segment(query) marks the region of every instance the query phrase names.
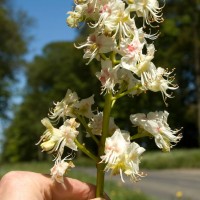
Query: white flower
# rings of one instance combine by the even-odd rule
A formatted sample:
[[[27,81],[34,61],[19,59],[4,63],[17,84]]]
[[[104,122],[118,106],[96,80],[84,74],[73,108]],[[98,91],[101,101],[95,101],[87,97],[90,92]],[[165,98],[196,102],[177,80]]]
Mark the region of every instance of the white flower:
[[[78,12],[74,11],[74,12],[71,11],[67,13],[69,14],[69,15],[66,21],[69,27],[70,26],[72,28],[78,27],[79,24],[82,20],[82,15]]]
[[[75,104],[78,100],[78,97],[76,93],[77,92],[70,92],[72,91],[68,89],[64,99],[60,102],[54,103],[55,107],[53,110],[50,110],[49,118],[52,119],[57,119],[59,120],[61,118],[65,119],[68,116],[72,117],[74,116],[73,111],[74,102]]]
[[[171,96],[172,98],[171,94],[168,94],[167,91],[168,89],[173,90],[177,89],[178,87],[177,85],[173,84],[174,78],[173,76],[171,79],[170,74],[173,72],[168,72],[162,68],[160,67],[157,68],[152,64],[148,71],[144,73],[143,74],[141,81],[144,88],[145,89],[152,90],[150,91],[156,92],[161,91],[164,100],[165,102],[165,96],[170,98]]]
[[[130,11],[134,11],[136,12],[138,17],[143,17],[147,24],[149,24],[153,22],[155,22],[159,23],[163,21],[162,14],[161,12],[163,7],[159,7],[159,4],[157,0],[126,0],[127,3],[129,3],[129,7]]]
[[[94,2],[96,1],[89,1],[88,3],[76,5],[75,10],[82,14],[83,18],[86,20],[97,20],[99,16],[98,14],[98,10],[99,10],[96,3],[98,1]]]
[[[155,49],[153,44],[151,44],[146,46],[147,50],[147,54],[145,55],[141,53],[141,49],[139,54],[137,54],[137,59],[133,58],[135,57],[127,56],[122,57],[121,61],[120,66],[133,72],[139,77],[141,77],[143,73],[144,72],[148,71],[152,64],[151,60],[153,59],[154,55]]]
[[[85,59],[89,59],[88,63],[87,63],[88,65],[91,61],[102,53],[107,53],[112,51],[114,47],[114,42],[113,38],[109,37],[107,37],[104,35],[100,35],[96,32],[91,34],[90,34],[88,38],[87,37],[87,41],[79,46],[75,46],[80,49],[80,48],[84,48],[84,51],[85,53],[83,57]]]
[[[137,64],[135,69],[133,69],[133,71],[137,76],[141,77],[143,74],[143,73],[147,71],[151,68],[152,68],[152,65],[155,65],[150,61],[154,58],[155,48],[153,44],[148,45],[146,46],[147,50],[147,54],[146,55],[142,54],[140,58],[140,62]]]
[[[75,167],[73,163],[71,161],[67,162],[64,160],[66,159],[60,160],[60,158],[55,161],[55,165],[51,168],[50,172],[51,172],[50,174],[53,180],[58,182],[59,183],[64,183],[64,179],[63,177],[64,175],[67,171],[68,170],[71,168]]]
[[[64,123],[59,129],[61,130],[63,134],[62,141],[60,145],[62,148],[62,146],[66,146],[71,149],[75,151],[77,151],[77,147],[74,141],[79,133],[76,129],[78,128],[80,124],[75,121],[75,118],[69,118],[71,119],[67,119]]]
[[[120,68],[117,75],[119,80],[119,86],[122,91],[126,90],[129,91],[130,96],[131,95],[135,95],[140,93],[141,91],[139,87],[141,85],[141,81],[140,81],[134,77],[132,72],[126,69],[122,68]]]
[[[121,129],[117,129],[114,134],[106,139],[105,148],[105,155],[101,156],[102,162],[105,162],[106,164],[105,170],[107,171],[111,170],[112,175],[120,174],[121,178],[121,179],[124,183],[123,175],[121,174],[123,173],[128,176],[130,176],[131,181],[138,181],[140,176],[144,176],[139,171],[139,165],[140,161],[139,157],[145,150],[144,148],[140,147],[137,143],[133,142],[133,143],[130,142],[130,138],[128,132],[123,131],[122,133],[120,130]]]
[[[38,144],[41,143],[40,145],[43,151],[48,151],[48,152],[52,150],[56,145],[59,141],[62,136],[62,132],[58,129],[54,127],[53,126],[48,118],[45,118],[41,120],[41,123],[46,127],[46,131],[44,133],[41,137],[40,142],[39,140]]]
[[[96,2],[94,1],[93,1],[78,0],[74,2],[76,3],[74,11],[70,11],[66,14],[69,14],[66,21],[69,27],[70,26],[72,28],[78,27],[80,22],[87,19],[94,20],[98,19],[98,10],[96,6]]]
[[[96,23],[94,24],[92,24],[92,28],[95,28],[100,25],[104,23],[105,19],[106,20],[109,15],[111,15],[112,11],[112,3],[113,2],[109,1],[104,4],[102,4],[104,3],[100,1],[96,1],[99,3],[98,6],[99,9],[98,12],[99,15]]]
[[[137,34],[135,34],[133,39],[127,38],[123,40],[122,41],[120,44],[120,52],[123,57],[121,59],[121,64],[120,66],[124,68],[134,72],[137,64],[138,63],[140,62],[140,58],[142,54],[142,50],[145,43],[144,42],[142,43],[140,42],[139,35]]]
[[[125,168],[124,173],[128,176],[130,176],[131,180],[132,181],[134,182],[140,180],[140,176],[141,177],[145,176],[145,174],[141,172],[139,172],[140,157],[141,155],[145,150],[144,148],[139,146],[137,143],[133,142],[132,143],[131,142],[127,148],[127,152],[125,158]]]
[[[77,113],[80,115],[84,116],[88,118],[90,118],[94,115],[93,114],[91,107],[93,103],[94,105],[94,95],[91,96],[91,97],[84,99],[83,99],[80,101],[76,103],[75,103],[74,107],[77,109]]]
[[[100,6],[99,14],[100,16],[98,21],[93,26],[93,27],[97,27],[98,25],[99,32],[100,32],[106,35],[112,35],[116,36],[117,34],[120,38],[123,37],[130,37],[128,36],[132,35],[132,31],[135,26],[135,22],[133,17],[133,19],[130,18],[130,11],[125,8],[125,4],[123,1],[119,0],[111,0],[113,1],[109,1],[107,4],[103,4],[101,8]]]
[[[128,133],[125,132],[123,137],[120,129],[117,129],[111,137],[106,138],[105,147],[105,155],[101,157],[102,161],[106,162],[107,163],[116,163],[116,161],[120,155],[122,155],[126,150],[126,148],[129,143]]]
[[[94,115],[91,119],[91,120],[88,125],[94,135],[99,135],[99,137],[102,133],[103,116],[103,115],[102,111],[101,113],[100,111],[98,114]],[[112,135],[117,128],[116,123],[115,125],[114,120],[111,116],[110,118],[109,123],[109,134],[107,135]]]
[[[142,55],[142,50],[145,43],[146,43],[143,36],[141,39],[141,35],[139,30],[135,30],[134,32],[134,36],[133,39],[129,38],[127,38],[123,39],[120,43],[120,54],[123,55],[135,58],[137,61],[139,56],[141,53]]]
[[[100,81],[102,85],[102,92],[106,90],[110,91],[115,92],[114,89],[115,86],[118,81],[117,76],[117,72],[118,68],[117,67],[113,68],[112,65],[112,64],[111,60],[107,59],[105,60],[101,60],[101,72],[97,72],[96,75]]]
[[[50,153],[57,152],[57,156],[61,156],[63,153],[65,145],[66,146],[71,149],[77,151],[77,147],[74,141],[79,132],[75,129],[78,128],[80,124],[75,121],[75,118],[71,118],[66,120],[62,126],[58,129],[53,127],[53,126],[49,120],[48,118],[43,118],[45,119],[41,120],[42,124],[48,129],[46,130],[38,143],[42,143],[40,145],[44,152],[45,151],[46,151]]]
[[[101,112],[93,116],[93,118],[91,118],[91,120],[89,124],[88,123],[89,128],[91,128],[92,133],[95,135],[101,135],[102,133],[102,129],[103,117],[103,113]]]
[[[142,113],[135,114],[130,116],[130,119],[133,124],[143,129],[149,133],[153,136],[154,136],[156,145],[161,149],[164,151],[170,151],[170,148],[174,146],[175,144],[179,142],[182,137],[181,134],[175,135],[181,130],[171,130],[167,122],[167,120],[169,113],[166,111],[162,112],[162,111],[158,112],[151,112],[146,115]]]

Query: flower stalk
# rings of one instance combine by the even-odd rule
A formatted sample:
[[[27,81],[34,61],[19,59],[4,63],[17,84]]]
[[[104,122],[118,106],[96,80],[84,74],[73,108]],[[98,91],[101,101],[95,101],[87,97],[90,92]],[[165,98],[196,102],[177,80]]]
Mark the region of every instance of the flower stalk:
[[[137,98],[141,93],[152,92],[160,92],[166,105],[166,98],[172,98],[172,94],[167,91],[178,89],[178,85],[173,84],[174,76],[171,76],[173,69],[171,72],[161,67],[156,67],[153,62],[154,55],[156,51],[154,42],[148,43],[158,38],[159,33],[151,34],[153,31],[146,32],[145,24],[155,29],[155,23],[160,23],[163,21],[161,9],[157,0],[139,0],[135,1],[123,0],[75,0],[74,11],[68,12],[67,24],[73,28],[79,27],[84,21],[92,31],[88,36],[85,42],[74,46],[79,49],[84,49],[83,59],[88,59],[87,65],[94,60],[99,61],[99,70],[93,75],[101,82],[101,91],[100,95],[104,95],[105,101],[103,111],[99,111],[98,104],[94,100],[94,94],[88,98],[80,100],[77,94],[68,89],[64,99],[54,104],[54,108],[50,110],[49,117],[42,120],[42,124],[47,128],[38,143],[44,151],[56,155],[55,164],[51,171],[52,177],[55,181],[62,183],[64,174],[70,169],[74,167],[72,162],[73,156],[63,157],[65,147],[75,151],[81,150],[90,158],[95,161],[97,170],[96,181],[96,197],[104,197],[104,193],[105,171],[111,171],[111,175],[119,175],[124,183],[123,174],[129,177],[132,182],[140,180],[143,175],[140,171],[139,167],[141,154],[145,153],[145,149],[135,142],[136,139],[146,137],[153,137],[157,147],[163,151],[169,151],[182,137],[178,130],[172,130],[167,123],[169,113],[166,111],[160,111],[150,112],[146,114],[140,113],[131,114],[129,118],[132,125],[138,128],[138,133],[131,136],[128,130],[122,130],[116,125],[112,114],[112,110],[118,99],[121,99],[126,96]],[[94,154],[90,149],[90,145],[87,146],[78,141],[77,136],[82,132],[93,139],[94,143],[98,148],[98,155]],[[54,127],[50,120],[58,122],[63,121],[60,127]],[[143,18],[143,26],[138,28],[137,18]]]
[[[85,145],[84,145],[80,143],[79,142],[76,138],[75,141],[75,142],[78,148],[83,152],[89,157],[93,159],[94,161],[99,162],[99,161],[98,157],[97,157],[87,149],[86,149]]]
[[[110,112],[111,114],[112,100],[112,95],[111,93],[107,93],[105,97],[105,102],[103,114],[103,115],[102,134],[100,142],[98,148],[98,155],[100,159],[101,157],[102,156],[103,156],[105,149],[105,142],[106,138],[108,135]],[[97,181],[96,186],[97,184],[96,193],[96,197],[103,197],[104,195],[104,180],[105,170],[104,172],[105,164],[101,162],[99,163],[97,163]]]
[[[85,119],[80,116],[77,115],[77,117],[81,123],[84,127],[87,132],[92,138],[96,143],[98,146],[99,142],[98,139],[94,136],[96,135],[93,135],[89,127],[88,126],[88,125],[85,120]]]

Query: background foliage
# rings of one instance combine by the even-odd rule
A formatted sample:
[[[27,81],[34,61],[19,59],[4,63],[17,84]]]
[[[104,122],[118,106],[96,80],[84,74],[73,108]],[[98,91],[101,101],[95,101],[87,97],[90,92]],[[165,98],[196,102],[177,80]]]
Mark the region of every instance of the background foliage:
[[[28,24],[30,23],[30,19],[26,15],[24,12],[14,12],[10,6],[8,1],[4,0],[0,0],[0,117],[4,119],[8,117],[6,111],[9,107],[9,100],[12,95],[11,91],[12,86],[16,81],[16,75],[20,69],[22,61],[21,57],[27,50],[27,39],[24,33]]]
[[[165,22],[159,27],[161,34],[155,44],[157,51],[155,57],[155,61],[156,65],[169,68],[169,70],[175,67],[176,78],[179,88],[174,94],[175,98],[167,100],[168,108],[164,103],[161,94],[149,92],[133,99],[128,97],[121,99],[112,115],[116,118],[116,122],[123,129],[129,129],[128,117],[130,113],[141,112],[146,112],[165,109],[169,111],[170,115],[169,124],[174,128],[179,128],[184,127],[183,132],[184,137],[178,147],[198,147],[198,104],[200,101],[198,97],[198,82],[197,80],[200,75],[198,67],[199,57],[197,54],[200,44],[199,18],[200,2],[194,0],[190,1],[180,0],[167,0],[164,10],[164,14]],[[12,162],[45,159],[45,155],[40,153],[40,149],[35,144],[39,139],[44,129],[39,120],[47,116],[48,111],[54,102],[60,101],[65,95],[68,88],[77,92],[80,98],[86,98],[95,93],[95,99],[101,101],[98,81],[92,75],[98,68],[95,62],[86,67],[82,57],[82,52],[74,48],[73,43],[67,42],[52,42],[44,47],[41,55],[35,56],[34,60],[26,64],[24,69],[26,74],[27,82],[24,91],[23,102],[14,109],[15,115],[9,126],[4,133],[4,140],[2,156],[3,160]],[[14,75],[20,64],[21,56],[26,50],[27,42],[21,31],[21,24],[8,15],[8,8],[3,6],[0,10],[0,21],[2,34],[0,36],[0,54],[0,84],[1,88],[0,93],[0,102],[1,100],[0,113],[1,117],[5,116],[6,112],[6,105],[11,94],[8,86],[14,79]],[[76,42],[83,41],[83,36],[88,30],[82,29],[80,35]],[[155,149],[148,139],[145,143],[151,149]],[[0,5],[5,5],[2,0]],[[10,23],[5,23],[6,19]],[[99,109],[102,106],[100,102]],[[13,29],[17,30],[8,32]]]

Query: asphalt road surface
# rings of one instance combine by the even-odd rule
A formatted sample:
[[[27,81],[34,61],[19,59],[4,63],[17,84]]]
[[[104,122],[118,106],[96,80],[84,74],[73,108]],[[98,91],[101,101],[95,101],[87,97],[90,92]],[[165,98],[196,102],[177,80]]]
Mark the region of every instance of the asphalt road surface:
[[[106,179],[117,182],[119,184],[123,187],[128,187],[128,188],[136,191],[140,191],[158,200],[175,200],[179,199],[184,200],[200,200],[200,169],[175,169],[171,170],[155,170],[151,171],[143,170],[148,175],[140,181],[136,183],[131,183],[128,178],[127,179],[124,175],[125,183],[122,183],[119,176],[110,176],[109,173],[106,175]],[[91,175],[95,175],[95,173],[96,173],[94,168],[81,168],[79,169]],[[182,194],[182,198],[177,198],[176,195],[178,194]]]

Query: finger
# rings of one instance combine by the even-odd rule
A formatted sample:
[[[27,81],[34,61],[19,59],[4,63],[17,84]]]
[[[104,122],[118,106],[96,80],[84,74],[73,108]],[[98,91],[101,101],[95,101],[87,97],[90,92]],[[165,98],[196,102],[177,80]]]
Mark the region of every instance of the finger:
[[[76,200],[110,200],[110,199],[105,193],[105,198],[95,198],[96,188],[94,185],[80,181],[76,179],[70,178],[64,178],[64,183],[62,184],[55,182],[54,183],[52,186],[52,199],[67,200],[65,199]]]
[[[11,200],[9,199],[16,200],[22,199],[35,200],[46,200],[51,199],[51,196],[49,188],[49,183],[51,183],[50,179],[40,174],[31,172],[15,171],[8,173],[4,175],[0,182],[0,199],[3,200]]]
[[[51,187],[52,195],[52,199],[55,200],[57,199],[62,200],[70,199],[71,200],[86,200],[95,198],[95,194],[96,188],[94,185],[83,182],[80,181],[75,179],[69,178],[64,178],[64,183],[62,184],[55,182],[53,183]]]

